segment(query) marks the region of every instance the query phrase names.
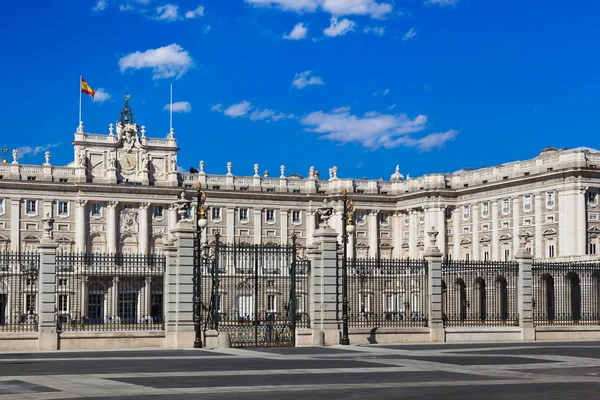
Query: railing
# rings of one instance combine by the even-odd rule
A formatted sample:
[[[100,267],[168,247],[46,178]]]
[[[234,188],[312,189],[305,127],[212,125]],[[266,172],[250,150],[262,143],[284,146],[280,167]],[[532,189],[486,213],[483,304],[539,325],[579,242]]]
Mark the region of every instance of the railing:
[[[181,173],[182,179],[185,182],[197,182],[198,180],[198,174],[192,173]]]
[[[124,254],[120,255],[79,253],[59,253],[56,257],[56,292],[58,329],[64,331],[110,331],[133,330],[164,330],[163,306],[164,302],[163,285],[163,278],[165,270],[165,257],[160,255],[150,255]]]
[[[0,173],[3,173],[10,172],[11,168],[10,164],[0,164]]]
[[[0,257],[0,331],[7,332],[20,332],[37,331],[38,321],[38,308],[37,304],[39,261],[39,253],[1,252]]]
[[[114,137],[114,136],[103,135],[91,134],[86,134],[85,137],[86,140],[93,141],[112,141]]]
[[[23,175],[35,175],[42,174],[43,172],[43,167],[39,166],[20,166],[20,173]]]
[[[206,178],[206,182],[209,183],[225,183],[226,181],[226,176],[218,175],[207,175]]]
[[[74,177],[75,175],[75,169],[66,167],[53,167],[52,169],[52,173],[54,176],[65,177]]]
[[[168,140],[164,139],[148,139],[148,145],[161,146],[165,146],[169,144]]]
[[[279,183],[279,179],[275,178],[261,178],[261,184],[264,185],[278,185]]]
[[[600,325],[600,262],[554,262],[534,261],[532,269],[532,275],[533,297],[532,301],[534,322],[537,325]]]
[[[424,327],[428,324],[427,301],[427,262],[423,260],[395,259],[359,259],[348,259],[348,309],[350,327]],[[342,261],[338,260],[338,269],[342,267]]]
[[[481,326],[518,325],[517,287],[518,277],[518,264],[514,262],[476,261],[447,261],[442,264],[442,302],[443,320],[447,326]]]
[[[253,178],[249,177],[234,177],[234,183],[239,184],[253,184],[254,181]]]

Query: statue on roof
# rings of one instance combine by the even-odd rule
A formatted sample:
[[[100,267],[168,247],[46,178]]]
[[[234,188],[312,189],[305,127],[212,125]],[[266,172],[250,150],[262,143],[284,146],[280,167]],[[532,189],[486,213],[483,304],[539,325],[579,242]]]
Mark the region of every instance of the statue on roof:
[[[122,143],[126,152],[130,153],[136,143],[139,145],[139,126],[134,121],[134,114],[128,101],[131,95],[126,94],[125,98],[125,102],[120,113],[120,120],[116,123],[117,138],[119,143]]]
[[[391,181],[400,181],[405,177],[400,173],[400,169],[399,165],[397,165],[394,173],[391,175],[390,180]]]

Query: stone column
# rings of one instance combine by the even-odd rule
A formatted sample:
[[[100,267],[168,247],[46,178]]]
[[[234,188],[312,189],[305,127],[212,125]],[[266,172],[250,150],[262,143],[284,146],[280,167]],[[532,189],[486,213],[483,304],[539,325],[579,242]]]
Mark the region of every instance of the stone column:
[[[115,253],[117,250],[117,238],[118,234],[117,227],[117,211],[118,201],[109,201],[107,204],[107,239],[108,253]]]
[[[417,253],[417,246],[416,248],[417,243],[418,223],[418,215],[416,210],[409,210],[410,215],[409,216],[409,258],[414,259]]]
[[[335,203],[334,208],[334,213],[331,218],[329,222],[331,227],[335,232],[339,233],[338,240],[340,244],[342,243],[341,239],[341,235],[343,220],[343,205],[341,201]]]
[[[254,218],[253,224],[254,236],[254,244],[261,244],[262,242],[262,209],[260,208],[255,208],[254,210],[253,208]]]
[[[163,293],[163,299],[165,324],[166,342],[167,347],[172,348],[177,347],[177,312],[178,308],[177,287],[178,278],[177,257],[177,249],[174,238],[170,237],[165,243],[163,249],[163,253],[165,256],[165,269]]]
[[[513,227],[513,233],[512,244],[513,244],[511,252],[514,260],[514,256],[519,249],[519,242],[518,238],[520,225],[519,221],[520,209],[520,197],[512,197]]]
[[[495,261],[500,260],[499,251],[499,238],[498,215],[498,200],[493,200],[491,209],[492,217],[491,228],[492,232],[491,245],[491,259]]]
[[[143,202],[139,204],[139,251],[141,254],[145,254],[149,253],[149,242],[150,238],[149,227],[149,219],[148,210],[150,206],[150,202]]]
[[[235,241],[235,208],[231,207],[227,207],[226,210],[227,215],[226,220],[226,237],[227,243],[234,243]]]
[[[533,322],[532,291],[532,266],[533,256],[526,250],[527,238],[527,234],[524,232],[519,235],[519,249],[515,256],[515,260],[519,265],[519,270],[517,290],[519,320],[519,324],[522,330],[522,341],[534,341],[536,336]]]
[[[178,220],[177,208],[175,204],[170,204],[168,210],[168,224],[169,232],[173,231],[176,228]]]
[[[314,242],[309,247],[307,253],[312,265],[309,280],[309,310],[311,319],[312,345],[335,344],[340,344],[340,333],[337,316],[337,246],[337,234],[327,223],[333,212],[333,207],[326,204],[318,210],[321,220],[318,228],[314,235]]]
[[[175,241],[176,253],[169,253],[170,263],[168,267],[168,297],[169,301],[168,312],[168,324],[169,328],[166,333],[167,347],[172,348],[191,348],[194,342],[195,334],[193,318],[194,314],[194,240],[195,230],[194,226],[183,221],[178,221],[176,229],[171,232]],[[178,212],[182,215],[187,211],[181,208]]]
[[[445,331],[443,323],[442,294],[442,260],[443,254],[435,245],[438,232],[432,227],[430,232],[428,232],[429,238],[429,245],[426,250],[425,255],[425,259],[428,265],[428,313],[430,332],[430,340],[433,342],[445,342]]]
[[[37,296],[38,302],[38,350],[58,350],[58,340],[56,320],[56,252],[58,245],[53,239],[52,232],[54,220],[50,217],[42,218],[44,235],[38,247],[40,258],[38,281],[38,292]]]
[[[460,237],[460,226],[461,210],[460,206],[456,206],[452,212],[453,230],[453,254],[452,258],[455,260],[461,260]]]
[[[581,186],[579,189],[575,199],[577,212],[576,217],[577,240],[576,243],[575,255],[585,255],[587,252],[587,224],[586,199],[587,187]]]
[[[476,203],[471,206],[472,218],[472,260],[481,260],[480,248],[479,237],[479,205],[480,204]]]
[[[535,200],[534,204],[535,210],[535,231],[534,233],[535,237],[534,248],[533,250],[536,258],[543,258],[544,254],[543,248],[542,225],[543,224],[542,217],[542,195],[542,193],[535,194]]]
[[[313,237],[314,237],[315,229],[315,211],[311,209],[307,209],[309,210],[306,210],[306,229],[307,245],[312,244],[314,240]]]
[[[393,233],[392,231],[393,239],[394,253],[393,258],[402,258],[402,251],[403,219],[403,214],[399,211],[393,212],[392,220],[392,224]]]
[[[87,232],[86,228],[87,224],[86,217],[86,208],[87,200],[81,199],[77,199],[76,202],[76,251],[81,252],[86,252],[86,242]]]
[[[379,250],[378,243],[379,245],[378,228],[378,220],[379,210],[372,210],[369,214],[368,226],[369,238],[369,256],[373,258],[377,258],[379,254]]]
[[[20,251],[20,215],[21,211],[20,207],[22,199],[11,199],[11,247],[12,251]]]
[[[288,241],[288,210],[286,209],[281,209],[280,212],[280,235],[281,243],[285,245]]]
[[[447,206],[442,204],[437,211],[437,229],[439,233],[437,238],[436,245],[443,255],[447,254],[446,243],[447,238],[446,219],[446,210]]]

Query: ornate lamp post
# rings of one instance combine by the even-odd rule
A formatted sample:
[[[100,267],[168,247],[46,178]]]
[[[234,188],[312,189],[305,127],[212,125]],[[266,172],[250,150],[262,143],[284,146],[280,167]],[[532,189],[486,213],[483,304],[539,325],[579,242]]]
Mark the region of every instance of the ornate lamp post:
[[[353,234],[355,230],[353,215],[354,204],[352,200],[348,198],[348,194],[345,188],[342,193],[343,210],[342,219],[342,233],[343,249],[342,272],[342,334],[341,345],[350,345],[348,329],[348,303],[347,262],[347,247],[349,235]]]
[[[199,181],[196,186],[197,190],[196,218],[194,248],[194,264],[196,281],[195,296],[196,294],[195,305],[196,312],[194,316],[195,334],[194,348],[202,348],[201,328],[202,316],[201,269],[201,259],[202,255],[201,240],[202,229],[206,228],[208,221],[206,208],[203,207],[206,200],[206,196],[205,192],[201,191],[201,185]]]

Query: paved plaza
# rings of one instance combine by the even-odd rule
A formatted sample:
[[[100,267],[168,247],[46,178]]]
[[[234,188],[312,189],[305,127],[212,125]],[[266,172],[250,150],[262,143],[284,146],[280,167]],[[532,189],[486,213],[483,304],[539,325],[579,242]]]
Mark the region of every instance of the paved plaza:
[[[281,399],[313,399],[318,396],[328,399],[487,399],[556,399],[596,398],[600,387],[600,342],[537,343],[381,345],[314,348],[226,349],[204,350],[152,350],[97,352],[7,353],[0,354],[0,400],[17,399],[76,399],[90,397],[101,399],[260,399],[267,397]]]

